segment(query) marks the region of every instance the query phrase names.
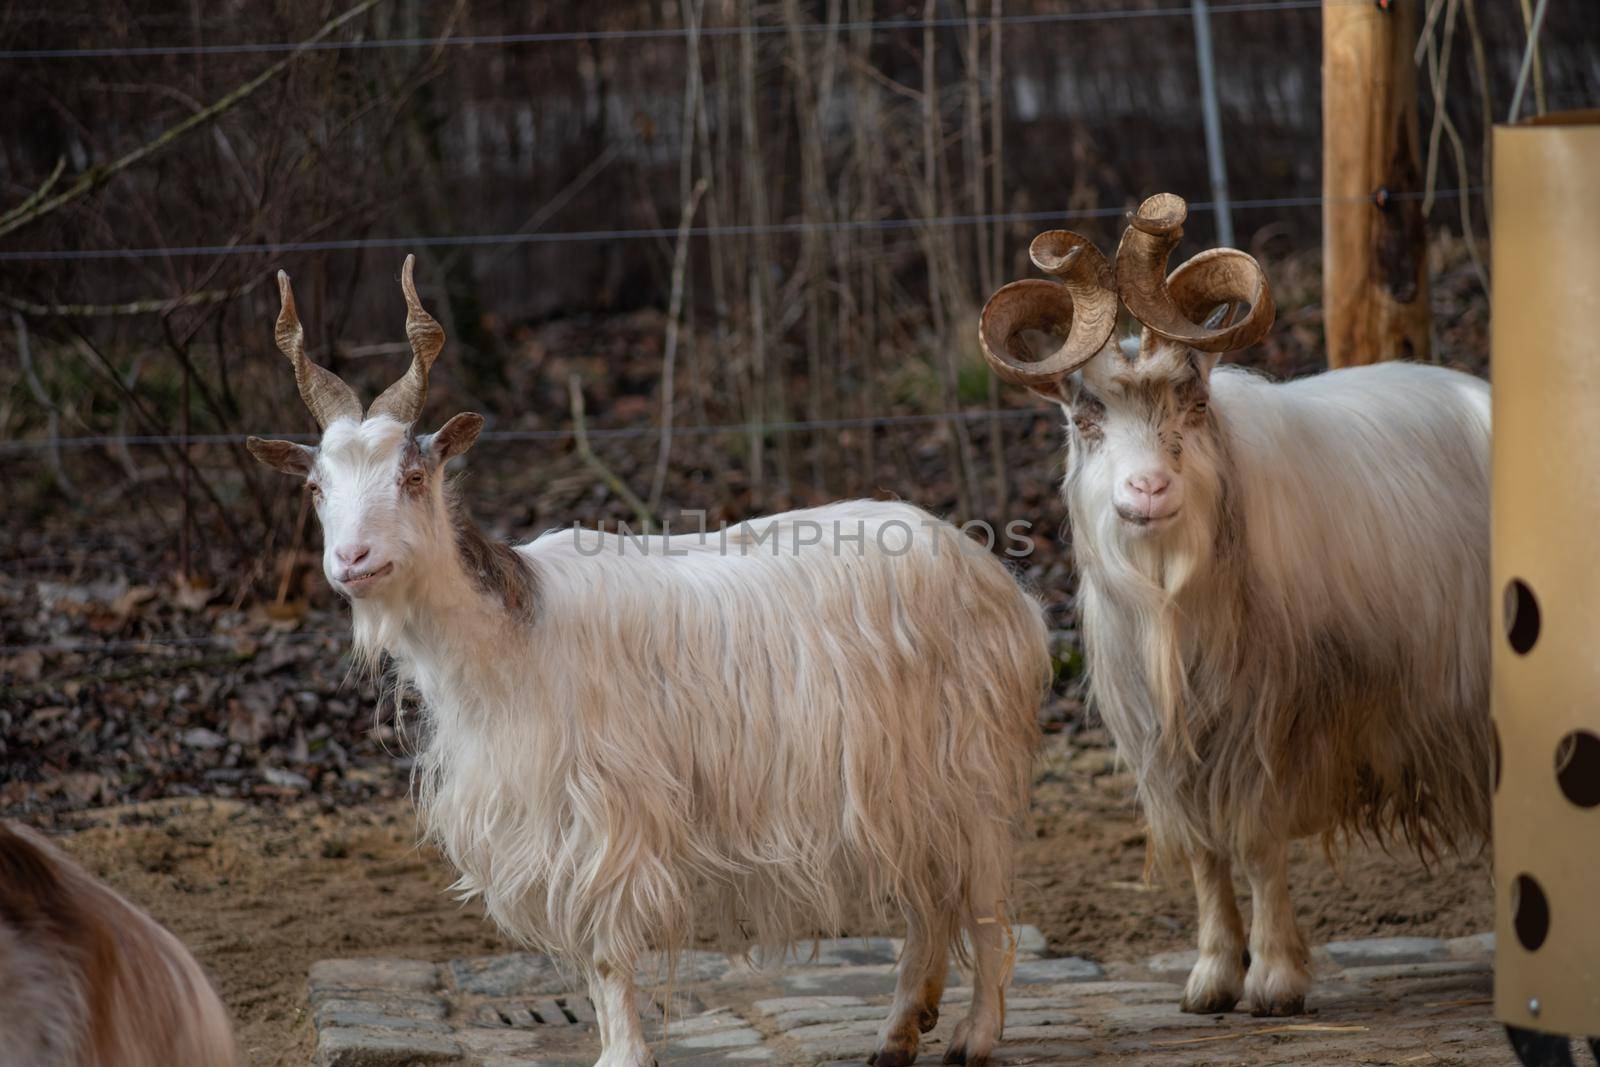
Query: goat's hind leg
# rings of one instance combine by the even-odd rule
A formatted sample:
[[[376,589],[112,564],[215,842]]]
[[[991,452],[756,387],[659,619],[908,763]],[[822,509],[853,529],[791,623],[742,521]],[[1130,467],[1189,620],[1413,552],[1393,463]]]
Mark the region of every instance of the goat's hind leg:
[[[974,973],[971,1010],[956,1026],[944,1058],[945,1064],[964,1064],[970,1067],[984,1067],[1004,1030],[1004,988],[1008,975],[1008,930],[1003,913],[999,877],[992,875],[979,875],[974,878],[970,909],[963,920],[972,948]]]
[[[1185,1013],[1212,1014],[1231,1011],[1239,1000],[1245,984],[1247,960],[1244,931],[1233,886],[1231,861],[1224,855],[1216,852],[1198,852],[1189,857],[1198,907],[1199,931],[1199,953],[1197,961],[1190,973],[1180,1007]]]
[[[908,911],[906,941],[901,957],[894,1005],[879,1034],[878,1048],[867,1060],[874,1067],[904,1067],[916,1060],[922,1035],[936,1026],[948,966],[949,944],[955,918],[947,913],[921,914]]]

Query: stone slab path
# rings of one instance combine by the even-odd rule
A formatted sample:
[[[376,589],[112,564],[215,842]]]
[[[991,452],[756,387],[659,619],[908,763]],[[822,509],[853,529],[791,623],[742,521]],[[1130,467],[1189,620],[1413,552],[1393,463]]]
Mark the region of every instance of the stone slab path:
[[[1239,1012],[1215,1016],[1185,1016],[1175,1007],[1194,954],[1172,953],[1105,967],[1077,958],[1044,958],[1040,932],[1022,926],[1003,1042],[996,1058],[1005,1065],[1053,1064],[1086,1061],[1185,1065],[1236,1064],[1509,1065],[1515,1061],[1491,1012],[1493,935],[1449,940],[1397,938],[1329,943],[1313,953],[1318,980],[1303,1017],[1259,1020]],[[475,1067],[561,1067],[592,1064],[599,1052],[592,1005],[570,977],[543,955],[514,954],[439,962],[399,959],[350,959],[321,961],[310,970],[309,995],[317,1039],[317,1067],[408,1067],[417,1063]],[[871,1051],[893,989],[898,940],[871,938],[822,941],[805,957],[765,970],[709,952],[684,953],[670,988],[657,967],[642,972],[640,1001],[649,1039],[662,1067],[860,1063]],[[919,1063],[937,1064],[971,990],[953,973],[936,1029],[925,1037]]]

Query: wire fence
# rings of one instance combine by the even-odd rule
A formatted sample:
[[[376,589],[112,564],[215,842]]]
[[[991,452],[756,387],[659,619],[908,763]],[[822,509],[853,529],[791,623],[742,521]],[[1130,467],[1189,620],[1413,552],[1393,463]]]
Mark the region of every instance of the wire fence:
[[[33,652],[47,653],[140,654],[157,648],[232,647],[244,640],[275,643],[348,642],[351,636],[346,631],[268,631],[258,633],[167,636],[99,641],[69,639],[0,645],[0,656],[8,657]],[[720,434],[789,433],[847,429],[929,425],[958,419],[970,421],[994,419],[1018,421],[1058,415],[1060,410],[1050,405],[1026,408],[966,411],[778,422],[767,424],[728,424],[709,426],[678,426],[673,429],[674,436],[703,436]],[[104,446],[241,444],[250,434],[182,435],[107,436],[68,438],[57,441],[0,441],[0,455],[39,450],[55,446],[81,448]],[[563,441],[575,438],[576,430],[506,430],[482,432],[480,440],[519,441]],[[660,427],[587,428],[585,435],[591,439],[635,439],[660,437]],[[269,434],[288,440],[315,441],[315,435],[300,433]]]
[[[830,430],[937,424],[953,420],[1030,419],[1055,413],[1055,407],[968,410],[912,414],[758,423],[674,426],[673,436],[711,436],[729,434],[773,433],[780,434]],[[301,442],[315,442],[318,436],[300,432],[266,432],[259,434],[138,435],[121,436],[105,435],[62,438],[55,440],[0,441],[0,455],[31,452],[52,448],[84,448],[114,446],[230,445],[243,443],[250,437],[268,437]],[[564,441],[576,438],[576,429],[485,430],[477,439],[493,441]],[[662,430],[658,425],[588,429],[583,434],[590,439],[618,440],[660,437]]]
[[[217,255],[502,244],[544,241],[591,241],[676,237],[679,230],[662,228],[543,234],[535,233],[378,238],[274,244],[87,250],[0,251],[0,261],[133,258],[182,255]],[[699,237],[864,228],[883,229],[1021,221],[1043,223],[1116,218],[1128,214],[1125,206],[1068,210],[810,224],[800,223],[753,226],[702,227],[685,231]],[[955,420],[1034,418],[1054,408],[992,409],[781,422],[678,426],[674,435],[771,434],[945,423]],[[16,455],[60,449],[236,445],[255,435],[298,441],[315,441],[315,436],[296,431],[264,431],[259,434],[180,434],[88,435],[56,438],[0,441],[0,455]],[[1319,207],[1332,199],[1310,195],[1230,201],[1233,209],[1258,209]],[[574,429],[486,431],[480,439],[508,441],[565,441],[577,437]],[[658,426],[588,428],[587,437],[597,440],[621,440],[660,436]],[[1435,200],[1482,195],[1483,186],[1434,190]],[[1423,192],[1382,192],[1390,200],[1423,199]],[[1210,212],[1219,206],[1212,201],[1190,202],[1190,212]]]
[[[882,33],[970,27],[1030,28],[1101,21],[1213,17],[1233,14],[1312,11],[1333,4],[1367,4],[1372,0],[1243,0],[1231,3],[1192,4],[983,17],[911,18],[828,23],[723,25],[395,38],[251,42],[230,44],[79,47],[56,49],[0,49],[0,60],[45,62],[125,58],[266,55],[312,52],[378,53],[391,50],[519,46],[584,42],[635,42],[822,33]],[[271,243],[125,248],[0,250],[0,263],[80,262],[425,248],[456,248],[677,239],[684,235],[699,239],[853,231],[903,232],[929,228],[1024,223],[1045,225],[1121,218],[1127,207],[1120,205],[1065,211],[1003,212],[914,217],[687,227],[661,227],[355,238]],[[172,635],[98,641],[72,638],[0,645],[0,657],[33,652],[135,655],[163,648],[236,648],[241,641],[280,644],[350,641],[347,630],[266,630],[257,633]],[[980,420],[1026,421],[1059,414],[1054,406],[774,422],[675,426],[673,436],[776,434],[931,425]],[[242,445],[249,434],[104,435],[0,441],[0,455],[18,455],[63,449]],[[1331,202],[1320,194],[1233,200],[1213,182],[1214,199],[1189,203],[1191,213],[1219,213],[1219,224],[1231,212],[1316,208]],[[481,439],[491,441],[571,441],[579,435],[574,428],[485,431]],[[1421,192],[1375,191],[1367,200],[1459,199],[1483,194],[1481,185]],[[661,437],[661,425],[588,428],[583,435],[592,440],[632,440]],[[314,435],[293,432],[262,435],[311,442]],[[1209,97],[1216,92],[1208,77],[1202,89]],[[1223,171],[1219,151],[1219,159],[1213,161],[1213,174]]]
[[[196,635],[178,635],[99,641],[73,639],[0,645],[0,656],[13,656],[32,652],[65,654],[86,653],[105,655],[139,654],[162,648],[236,648],[248,643],[266,644],[310,644],[324,642],[348,644],[353,638],[349,630],[267,630],[251,633]],[[1042,606],[1047,613],[1062,613],[1070,610],[1070,605],[1046,603]]]
[[[314,51],[360,51],[452,47],[490,47],[587,42],[616,42],[752,36],[798,33],[888,32],[946,28],[967,28],[972,22],[965,16],[798,24],[707,25],[693,30],[677,27],[566,31],[304,42],[246,42],[231,44],[84,47],[61,49],[0,49],[0,60],[60,60],[138,57],[160,57],[271,54]],[[1194,6],[1186,5],[981,17],[976,21],[985,26],[1043,26],[1055,24],[1138,19],[1193,17]],[[1207,5],[1210,14],[1299,11],[1322,8],[1326,4],[1363,4],[1370,0],[1242,0],[1238,2]]]
[[[257,633],[194,635],[180,635],[98,641],[75,639],[62,639],[54,641],[0,645],[0,655],[16,655],[34,651],[44,652],[117,654],[146,652],[154,648],[213,647],[239,646],[242,642],[267,641],[290,644],[329,641],[347,642],[351,639],[348,631],[322,630],[318,631],[265,631]]]
[[[1015,222],[1048,223],[1121,218],[1129,212],[1125,205],[1070,210],[948,215],[869,220],[845,220],[679,228],[661,227],[555,232],[520,232],[337,239],[317,241],[192,246],[167,246],[125,249],[49,249],[0,251],[0,262],[45,262],[275,254],[380,249],[454,247],[673,239],[683,234],[697,238],[798,234],[816,232],[917,230],[931,227],[981,225]],[[1319,207],[1327,203],[1377,202],[1379,193],[1370,196],[1335,198],[1313,195],[1233,200],[1226,202],[1229,208],[1251,210]],[[1433,191],[1433,199],[1452,199],[1481,195],[1483,186],[1468,186]],[[1382,196],[1389,201],[1426,199],[1425,192],[1383,191]],[[1191,213],[1211,213],[1220,207],[1214,201],[1196,201],[1188,204]]]

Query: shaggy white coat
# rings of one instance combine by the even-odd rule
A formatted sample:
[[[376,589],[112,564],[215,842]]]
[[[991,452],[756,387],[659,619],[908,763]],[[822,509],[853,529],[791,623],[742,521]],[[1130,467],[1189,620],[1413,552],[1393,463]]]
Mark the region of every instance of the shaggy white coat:
[[[453,572],[449,553],[427,568],[399,613],[369,600],[355,603],[357,638],[367,648],[380,641],[421,696],[429,722],[419,769],[426,823],[462,872],[461,889],[482,896],[492,918],[520,938],[583,959],[597,944],[624,957],[691,942],[696,920],[709,906],[725,931],[759,946],[779,947],[806,931],[840,929],[852,905],[898,903],[923,914],[953,908],[993,917],[1001,899],[972,899],[973,886],[1006,881],[1015,831],[1025,813],[1038,705],[1049,671],[1042,614],[993,556],[961,543],[958,531],[907,505],[859,502],[785,514],[754,524],[766,539],[758,546],[744,530],[665,538],[632,539],[589,531],[556,530],[518,550],[535,573],[539,608],[531,626],[508,626],[500,609]],[[866,547],[793,544],[838,521],[852,536],[860,525]]]
[[[1135,360],[1113,345],[1093,360],[1065,393],[1072,423],[1065,485],[1080,581],[1079,600],[1092,701],[1133,769],[1157,858],[1190,860],[1201,905],[1201,956],[1184,998],[1189,1011],[1224,1011],[1243,995],[1260,1014],[1298,1012],[1311,978],[1287,890],[1286,847],[1291,837],[1342,832],[1400,833],[1422,849],[1483,839],[1489,824],[1489,397],[1484,382],[1430,365],[1382,364],[1279,384],[1170,345]],[[1176,513],[1153,528],[1129,524],[1112,501],[1127,479],[1153,469],[1170,478]],[[1256,900],[1248,969],[1231,876],[1235,862],[1244,868]]]
[[[650,1064],[633,1005],[634,971],[649,952],[691,946],[696,930],[715,923],[732,946],[772,949],[839,930],[862,912],[904,911],[909,927],[896,1003],[882,1032],[879,1067],[910,1062],[937,1015],[949,950],[967,933],[976,974],[973,1007],[951,1042],[954,1061],[983,1062],[1001,1032],[1006,918],[1015,837],[1026,815],[1038,706],[1052,673],[1041,609],[994,556],[923,511],[900,503],[850,502],[758,520],[727,532],[638,539],[563,529],[511,550],[490,548],[450,501],[441,466],[476,436],[456,418],[436,435],[418,438],[388,417],[330,424],[316,454],[285,453],[316,484],[330,581],[351,593],[358,649],[392,658],[399,682],[421,700],[420,803],[428,834],[460,870],[459,890],[482,899],[492,919],[519,941],[557,951],[588,978],[600,1018],[604,1064]]]

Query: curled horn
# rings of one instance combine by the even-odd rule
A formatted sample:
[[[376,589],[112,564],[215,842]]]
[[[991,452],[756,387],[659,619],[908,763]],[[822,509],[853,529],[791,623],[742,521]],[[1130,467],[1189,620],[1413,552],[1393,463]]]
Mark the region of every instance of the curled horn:
[[[1141,347],[1148,352],[1157,337],[1212,353],[1241,349],[1256,343],[1271,329],[1275,316],[1275,306],[1265,274],[1255,259],[1242,251],[1222,247],[1195,255],[1167,277],[1165,268],[1171,252],[1181,239],[1188,206],[1175,194],[1163,193],[1147,198],[1131,216],[1116,253],[1116,285],[1123,304],[1146,328]],[[1244,303],[1251,309],[1241,320],[1231,321]],[[1219,319],[1210,319],[1211,313],[1226,304],[1229,310]]]
[[[413,360],[407,372],[379,396],[368,409],[367,416],[388,415],[405,424],[413,423],[421,413],[427,395],[429,371],[445,342],[445,334],[440,324],[423,309],[417,294],[413,278],[415,256],[407,254],[403,267],[401,283],[407,306],[406,331],[413,353]]]
[[[310,361],[304,351],[304,332],[298,317],[289,276],[281,269],[277,276],[282,307],[275,328],[275,339],[278,347],[292,362],[299,392],[320,427],[325,428],[336,419],[348,417],[360,421],[362,416],[360,404],[352,388],[334,373]]]
[[[1117,302],[1108,261],[1089,240],[1071,231],[1055,230],[1040,234],[1030,245],[1030,258],[1039,269],[1060,279],[1060,284],[1040,279],[1013,282],[997,290],[987,302],[980,317],[979,340],[984,355],[994,372],[1008,381],[1034,388],[1047,386],[1087,363],[1104,347],[1116,324]],[[1031,353],[1021,334],[1026,329],[1053,335],[1059,342],[1038,360],[1022,358]]]

